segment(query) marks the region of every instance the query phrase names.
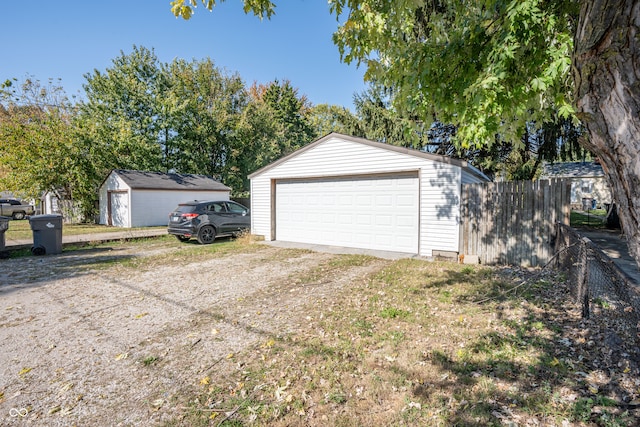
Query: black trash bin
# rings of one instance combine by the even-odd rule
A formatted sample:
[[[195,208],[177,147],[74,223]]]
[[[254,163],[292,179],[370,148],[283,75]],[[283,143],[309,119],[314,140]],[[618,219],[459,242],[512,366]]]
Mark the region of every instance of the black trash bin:
[[[4,251],[5,249],[5,233],[9,226],[9,221],[11,218],[3,216],[0,216],[0,251]]]
[[[29,217],[30,224],[33,234],[33,239],[34,243],[31,251],[34,255],[55,254],[60,254],[62,251],[62,215],[52,215],[47,214],[43,215],[34,215]]]

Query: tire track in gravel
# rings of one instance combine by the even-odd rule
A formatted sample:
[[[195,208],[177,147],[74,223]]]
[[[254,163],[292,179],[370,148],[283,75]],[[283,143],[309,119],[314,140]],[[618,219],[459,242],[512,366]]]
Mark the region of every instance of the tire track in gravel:
[[[0,359],[0,425],[151,425],[170,419],[178,412],[185,393],[198,387],[203,376],[210,375],[219,361],[248,348],[268,336],[294,331],[302,318],[305,306],[329,297],[353,280],[379,267],[384,261],[375,259],[358,267],[344,268],[336,275],[316,283],[303,283],[296,281],[337,255],[264,247],[257,251],[230,254],[184,264],[165,263],[148,271],[117,266],[73,272],[82,262],[76,257],[48,257],[42,262],[30,258],[10,264],[15,272],[8,282],[0,283],[0,341],[3,347]],[[25,418],[9,418],[10,408],[28,408]],[[118,259],[129,259],[130,252],[123,250],[117,254]],[[52,275],[41,268],[49,267],[61,273]]]

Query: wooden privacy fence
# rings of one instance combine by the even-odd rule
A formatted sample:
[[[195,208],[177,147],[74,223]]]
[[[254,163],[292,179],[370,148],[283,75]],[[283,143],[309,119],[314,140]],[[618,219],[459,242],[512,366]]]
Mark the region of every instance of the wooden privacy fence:
[[[553,244],[556,222],[569,224],[570,204],[570,182],[555,179],[550,180],[506,182],[471,184],[462,185],[460,248],[459,252],[466,257],[477,258],[481,264],[519,265],[532,267],[545,265],[553,256]]]

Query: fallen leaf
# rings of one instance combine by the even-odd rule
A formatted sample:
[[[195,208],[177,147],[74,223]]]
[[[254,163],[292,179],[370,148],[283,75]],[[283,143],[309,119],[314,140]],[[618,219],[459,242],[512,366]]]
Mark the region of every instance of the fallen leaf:
[[[229,359],[233,358],[234,356],[234,354],[233,353],[229,353],[226,358]]]
[[[208,375],[200,380],[200,385],[206,385],[210,384],[210,378]]]
[[[141,313],[135,316],[136,319],[139,319],[144,317],[148,315],[150,313],[146,312],[143,312],[145,313]]]
[[[264,343],[263,346],[263,347],[268,348],[274,347],[275,341],[274,339],[270,339]]]
[[[20,369],[19,375],[22,376],[28,373],[33,369],[31,368],[25,368],[27,367]]]
[[[67,382],[69,383],[65,383],[59,390],[58,393],[62,393],[67,391],[71,389],[75,385],[71,382]]]
[[[122,360],[127,358],[128,357],[128,353],[121,353],[116,356],[115,360]]]

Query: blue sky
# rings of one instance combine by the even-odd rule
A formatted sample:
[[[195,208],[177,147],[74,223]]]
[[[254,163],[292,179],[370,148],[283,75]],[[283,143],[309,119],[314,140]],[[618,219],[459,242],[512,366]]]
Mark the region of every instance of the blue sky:
[[[330,38],[337,27],[335,17],[330,14],[327,2],[322,0],[277,0],[276,15],[269,20],[261,21],[252,15],[244,15],[241,0],[229,0],[215,7],[212,13],[200,6],[191,20],[176,19],[170,12],[169,0],[120,0],[58,1],[3,1],[0,31],[0,81],[15,77],[21,80],[30,75],[43,82],[59,78],[68,96],[81,93],[85,74],[108,68],[121,52],[130,53],[133,45],[153,48],[161,62],[170,62],[173,58],[194,59],[210,58],[228,73],[237,72],[247,85],[287,79],[314,104],[326,103],[345,106],[353,110],[352,95],[365,89],[363,80],[364,68],[340,63],[339,52]]]

